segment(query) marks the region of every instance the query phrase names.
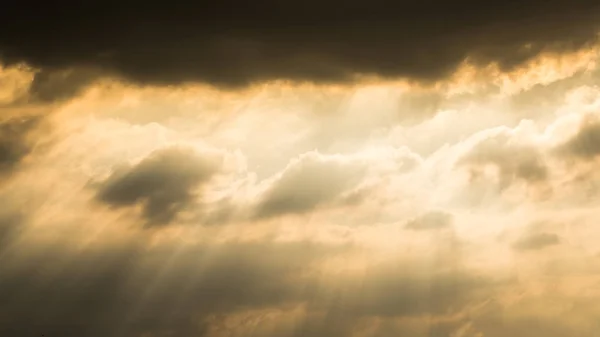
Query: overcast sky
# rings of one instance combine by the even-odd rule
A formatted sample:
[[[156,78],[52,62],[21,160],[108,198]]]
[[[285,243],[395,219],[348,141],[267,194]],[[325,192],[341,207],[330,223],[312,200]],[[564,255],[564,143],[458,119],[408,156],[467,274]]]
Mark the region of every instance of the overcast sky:
[[[103,2],[49,1],[37,6],[13,3],[0,12],[0,336],[29,337],[565,337],[596,336],[600,330],[600,107],[600,1],[345,1],[337,0],[180,2],[107,1]]]

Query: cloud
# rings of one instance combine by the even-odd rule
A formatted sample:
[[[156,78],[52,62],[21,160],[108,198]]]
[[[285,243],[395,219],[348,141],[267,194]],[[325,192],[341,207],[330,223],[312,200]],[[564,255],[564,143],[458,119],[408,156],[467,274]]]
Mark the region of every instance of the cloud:
[[[401,271],[391,266],[391,271],[382,271],[372,270],[375,274],[370,276],[367,282],[361,287],[361,291],[349,296],[347,304],[349,312],[359,316],[394,317],[407,317],[425,315],[435,316],[460,312],[470,301],[476,299],[473,296],[476,289],[481,288],[489,289],[490,285],[489,280],[458,270],[445,271],[435,270],[420,273],[418,267],[409,265],[405,270]]]
[[[180,211],[194,203],[197,189],[219,171],[219,163],[209,156],[205,157],[191,149],[176,147],[171,147],[155,151],[134,166],[117,170],[107,179],[100,184],[96,197],[101,202],[117,208],[129,207],[141,204],[143,208],[142,214],[148,226],[154,226],[167,224],[175,219]]]
[[[35,128],[40,123],[41,117],[16,117],[4,121],[0,123],[0,175],[6,175],[12,173],[23,160],[33,149],[33,141],[30,136]]]
[[[559,152],[564,155],[582,159],[593,159],[600,154],[600,123],[594,120],[588,119],[584,120],[578,132],[564,143],[557,148]]]
[[[455,100],[443,84],[430,88],[378,83],[354,87],[270,84],[237,94],[198,86],[139,87],[110,80],[92,85],[95,76],[113,74],[148,83],[190,80],[226,85],[206,76],[190,62],[190,75],[181,73],[165,80],[160,66],[150,77],[137,77],[126,64],[110,63],[135,52],[140,45],[132,42],[128,52],[105,53],[99,66],[95,61],[73,68],[69,51],[70,40],[65,39],[63,64],[41,67],[29,87],[25,75],[0,94],[1,102],[14,102],[14,97],[32,96],[24,108],[52,109],[53,148],[40,148],[36,123],[22,128],[20,119],[5,119],[1,130],[0,153],[8,153],[0,193],[0,336],[144,337],[282,337],[388,337],[485,337],[544,335],[561,336],[594,334],[599,315],[597,206],[585,189],[597,189],[595,174],[577,184],[572,176],[595,169],[594,135],[575,142],[594,121],[577,129],[577,122],[600,103],[592,86],[582,94],[567,94],[581,82],[558,83],[560,76],[550,74],[548,88],[532,87],[530,83],[547,81],[545,63],[519,84],[500,73],[492,83],[499,91],[470,93]],[[539,106],[540,119],[519,122],[521,111],[508,111],[505,103],[535,106],[536,96],[551,93],[547,105]],[[254,63],[231,67],[227,85],[244,82],[240,78],[266,79],[279,77],[258,77]],[[562,155],[575,158],[576,167],[562,164],[565,157],[553,157],[546,151],[559,142],[567,150]],[[540,185],[553,189],[546,199],[530,202],[530,192]],[[485,203],[461,203],[462,192]],[[303,44],[289,41],[290,49],[311,47],[312,39]],[[277,30],[262,45],[279,42]],[[533,11],[558,10],[554,2]],[[313,36],[326,44],[332,32]],[[241,31],[222,31],[223,40]],[[87,66],[99,72],[76,73]],[[475,62],[486,57],[473,51]],[[469,39],[455,48],[468,48]],[[381,52],[382,63],[392,56]],[[387,44],[392,53],[401,47]],[[522,102],[511,102],[525,92]],[[369,67],[367,58],[358,71]],[[528,21],[526,4],[522,20]]]
[[[30,100],[42,102],[53,102],[71,98],[76,96],[94,81],[102,76],[101,72],[93,69],[77,68],[78,69],[54,70],[47,70],[43,69],[35,73],[28,92]]]
[[[413,219],[409,221],[405,224],[405,228],[413,230],[435,230],[449,228],[452,223],[452,215],[444,212],[434,211],[433,212],[429,212],[419,217]]]
[[[498,184],[501,189],[507,188],[515,182],[519,180],[532,184],[545,181],[548,177],[549,172],[543,156],[538,147],[533,144],[520,144],[517,139],[505,134],[500,134],[483,140],[477,144],[465,155],[458,162],[459,166],[467,166],[475,170],[473,172],[476,177],[479,170],[484,169],[486,165],[492,165],[496,167],[498,171]]]
[[[365,172],[365,166],[359,162],[341,157],[322,155],[316,152],[312,152],[302,156],[288,165],[284,171],[276,178],[264,193],[256,208],[256,215],[259,219],[288,214],[304,214],[334,201],[344,193],[357,186]]]
[[[232,87],[265,80],[280,79],[319,81],[348,81],[358,74],[373,74],[385,77],[406,77],[418,80],[432,80],[445,77],[467,58],[478,64],[499,63],[501,69],[511,69],[541,53],[574,50],[595,41],[598,30],[597,16],[600,9],[595,1],[587,0],[571,3],[559,0],[521,3],[505,2],[483,3],[471,1],[448,2],[434,1],[391,4],[385,1],[347,3],[333,0],[284,3],[268,0],[251,2],[232,1],[204,4],[191,3],[167,8],[137,1],[99,8],[89,4],[73,6],[69,3],[47,3],[34,13],[28,6],[12,6],[0,15],[0,30],[14,32],[0,39],[0,53],[7,62],[26,62],[36,67],[51,71],[81,66],[95,67],[143,83],[172,84],[193,81]],[[32,18],[26,23],[16,19],[25,16]]]
[[[499,337],[509,335],[519,337],[525,337],[533,335],[541,335],[554,337],[593,334],[597,326],[594,319],[598,314],[598,306],[588,302],[591,300],[584,295],[569,296],[563,293],[554,291],[549,291],[543,295],[528,295],[512,303],[505,303],[500,300],[491,300],[477,312],[473,312],[471,317],[471,326],[481,333],[479,336]],[[569,306],[561,307],[568,302]],[[553,281],[548,280],[549,285]]]
[[[517,250],[523,250],[521,251],[532,250],[539,250],[551,246],[560,244],[560,240],[558,235],[551,233],[539,233],[537,234],[533,234],[522,238],[513,244],[513,248]]]
[[[0,255],[7,246],[8,248],[11,242],[17,237],[23,228],[26,219],[25,215],[19,212],[13,210],[5,209],[0,214]],[[6,206],[3,207],[7,208]]]
[[[490,281],[459,266],[447,268],[447,264],[422,266],[429,261],[423,256],[406,261],[390,261],[363,265],[364,274],[349,270],[338,271],[322,267],[329,261],[342,260],[346,267],[355,263],[352,256],[365,251],[360,247],[348,244],[327,244],[304,241],[281,242],[268,240],[223,242],[200,244],[172,241],[153,243],[139,236],[123,241],[107,240],[102,236],[91,244],[61,244],[60,240],[19,242],[20,249],[3,258],[0,268],[0,295],[4,299],[0,304],[0,333],[24,336],[51,335],[91,337],[107,336],[111,337],[153,335],[163,334],[175,337],[198,336],[218,336],[217,331],[235,329],[220,325],[241,316],[253,317],[252,313],[270,314],[237,324],[240,335],[248,334],[254,329],[274,337],[288,324],[290,336],[321,336],[325,335],[346,336],[357,328],[357,323],[368,319],[391,320],[398,318],[405,320],[416,319],[425,315],[436,317],[455,314],[479,298],[478,291],[490,291]],[[296,308],[301,308],[294,321],[285,320],[285,313]],[[445,255],[444,261],[454,261],[454,257]]]
[[[187,245],[183,248],[167,244],[151,247],[140,241],[122,244],[108,243],[77,248],[52,244],[27,246],[28,253],[14,254],[1,265],[0,294],[4,299],[0,305],[0,333],[27,336],[53,335],[90,337],[111,336],[169,335],[179,337],[194,335],[203,336],[205,318],[248,310],[278,307],[308,299],[305,287],[315,281],[303,276],[316,260],[346,252],[348,247],[332,247],[307,243],[226,243],[214,245]]]
[[[32,70],[21,64],[10,67],[4,67],[0,61],[0,108],[6,107],[10,107],[26,96],[33,78]]]

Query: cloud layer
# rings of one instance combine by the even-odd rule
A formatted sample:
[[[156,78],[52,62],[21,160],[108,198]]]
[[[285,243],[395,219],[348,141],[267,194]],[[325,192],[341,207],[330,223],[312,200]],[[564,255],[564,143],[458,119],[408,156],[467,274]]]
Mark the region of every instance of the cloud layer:
[[[176,5],[152,4],[135,1],[125,3],[83,4],[66,1],[50,2],[33,9],[27,6],[13,6],[2,13],[0,30],[13,32],[0,38],[0,52],[6,63],[25,62],[44,71],[37,76],[35,90],[43,99],[70,94],[76,86],[86,83],[86,76],[70,76],[71,84],[51,89],[54,93],[50,95],[45,83],[58,75],[51,73],[77,67],[95,69],[124,77],[139,83],[172,84],[187,82],[202,82],[231,87],[269,80],[290,80],[324,82],[350,82],[358,75],[374,75],[386,78],[401,77],[425,81],[442,79],[449,75],[466,59],[480,65],[497,62],[501,69],[511,69],[543,53],[572,51],[596,41],[599,26],[596,19],[600,9],[596,1],[585,0],[575,3],[561,0],[516,2],[440,1],[392,1],[354,2],[328,0],[284,3],[268,0],[250,2],[229,1],[200,4],[188,2]],[[26,16],[32,19],[26,22],[19,19]]]
[[[107,29],[121,33],[87,44],[77,36],[93,41],[95,25],[69,30],[76,20],[63,17],[55,31],[22,26],[25,39],[0,38],[9,58],[24,60],[43,69],[2,65],[0,74],[0,202],[0,336],[134,337],[324,337],[468,337],[591,336],[598,331],[600,310],[598,228],[600,181],[597,143],[600,97],[597,46],[574,51],[592,36],[595,5],[586,1],[568,6],[558,2],[512,4],[439,4],[425,1],[394,12],[390,6],[337,5],[329,2],[290,5],[294,11],[266,21],[281,4],[260,2],[228,12],[216,5],[199,14],[185,7],[191,17],[214,14],[209,30],[192,29],[210,23],[185,19],[162,30],[149,3],[126,23],[127,10],[100,12],[115,20]],[[349,71],[442,80],[427,88],[410,82],[365,82],[342,86],[273,82],[239,91],[181,82],[187,81],[229,85],[280,78],[346,81]],[[465,55],[477,63],[445,77]],[[62,30],[65,34],[55,48],[41,48]],[[447,10],[445,26],[432,19],[440,16],[433,8]],[[182,46],[200,46],[207,40],[207,48],[181,53]],[[358,9],[368,21],[350,21]],[[495,59],[505,68],[482,65]],[[324,77],[314,69],[335,69]]]

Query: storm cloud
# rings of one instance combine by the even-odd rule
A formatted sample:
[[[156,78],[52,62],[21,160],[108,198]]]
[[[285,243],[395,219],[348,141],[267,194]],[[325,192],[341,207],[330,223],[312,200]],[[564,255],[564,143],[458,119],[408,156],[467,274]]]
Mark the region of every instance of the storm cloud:
[[[466,59],[481,65],[497,62],[501,69],[511,69],[542,53],[577,50],[596,41],[599,25],[597,19],[600,9],[598,1],[503,1],[485,2],[468,0],[454,1],[393,1],[380,0],[368,2],[334,0],[283,2],[269,0],[192,3],[150,3],[132,0],[125,2],[82,3],[70,1],[51,1],[32,8],[23,4],[13,4],[0,13],[0,30],[9,32],[0,38],[0,55],[9,64],[23,62],[46,71],[61,70],[76,67],[93,67],[140,83],[171,84],[187,82],[202,82],[227,87],[235,87],[262,81],[281,79],[320,82],[351,82],[357,75],[375,75],[386,78],[407,78],[422,81],[439,80],[450,74]]]

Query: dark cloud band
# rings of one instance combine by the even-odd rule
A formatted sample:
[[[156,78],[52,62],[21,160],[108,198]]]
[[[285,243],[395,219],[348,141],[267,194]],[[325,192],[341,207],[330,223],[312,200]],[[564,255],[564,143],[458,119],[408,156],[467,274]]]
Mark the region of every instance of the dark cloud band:
[[[289,2],[262,0],[249,2],[232,0],[208,3],[151,3],[138,1],[85,3],[72,1],[50,1],[38,6],[14,5],[0,13],[0,30],[11,33],[0,36],[0,53],[7,62],[26,62],[46,70],[83,66],[103,69],[138,82],[166,84],[186,82],[205,82],[222,86],[239,86],[258,81],[282,79],[336,82],[352,80],[356,74],[370,74],[389,78],[404,77],[420,80],[436,80],[448,75],[466,58],[481,64],[496,62],[504,69],[510,69],[543,52],[559,52],[577,49],[597,40],[599,5],[597,1],[585,0],[574,2],[558,0],[548,1],[426,1],[313,1]]]

